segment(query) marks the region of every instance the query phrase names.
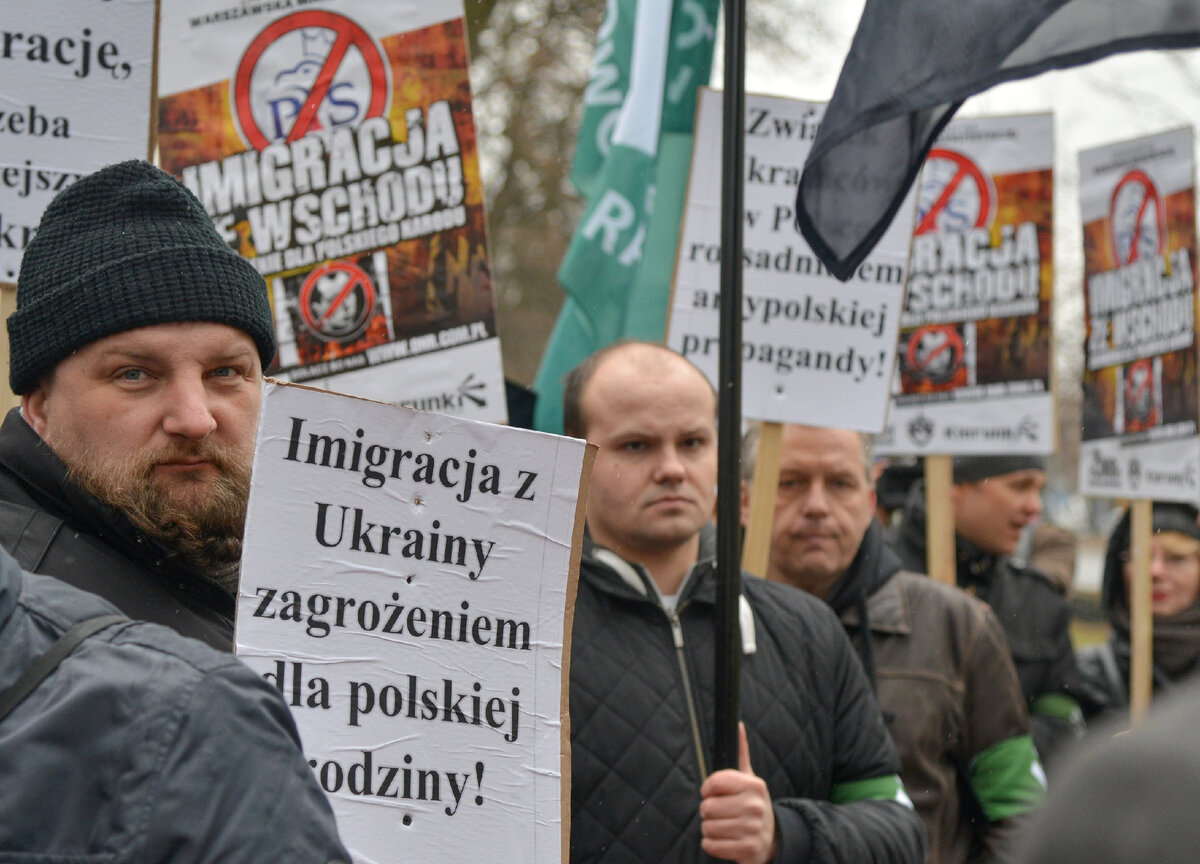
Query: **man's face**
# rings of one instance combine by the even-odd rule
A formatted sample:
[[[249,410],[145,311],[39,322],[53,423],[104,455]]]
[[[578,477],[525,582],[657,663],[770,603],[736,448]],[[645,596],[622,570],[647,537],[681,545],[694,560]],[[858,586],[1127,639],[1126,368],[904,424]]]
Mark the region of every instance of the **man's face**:
[[[855,557],[875,510],[875,492],[867,478],[861,437],[852,430],[826,429],[790,425],[784,428],[781,444],[780,473],[775,504],[768,577],[825,597]],[[748,497],[743,494],[743,520],[748,518]]]
[[[1023,529],[1037,519],[1041,512],[1040,494],[1045,482],[1045,473],[1035,468],[1003,474],[976,482],[955,484],[951,490],[951,499],[954,515],[956,533],[987,553],[1003,556],[1012,555],[1017,548]]]
[[[588,441],[600,446],[591,478],[586,517],[593,540],[637,561],[640,554],[656,555],[693,541],[713,514],[717,466],[713,392],[701,374],[687,362],[667,352],[645,346],[631,346],[605,358],[584,389],[580,402]]]
[[[218,323],[190,322],[154,325],[116,334],[91,343],[60,362],[45,380],[22,400],[26,419],[64,463],[75,480],[98,497],[127,513],[138,527],[204,564],[207,553],[233,561],[239,553],[257,418],[262,394],[262,370],[255,342],[244,332]]]

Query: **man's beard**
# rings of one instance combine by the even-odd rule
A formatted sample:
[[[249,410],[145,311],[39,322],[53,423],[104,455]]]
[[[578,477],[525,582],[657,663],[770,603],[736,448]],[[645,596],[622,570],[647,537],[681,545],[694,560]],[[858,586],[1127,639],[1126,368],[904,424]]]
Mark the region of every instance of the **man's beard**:
[[[72,452],[51,445],[66,466],[69,479],[107,504],[124,513],[140,532],[162,543],[207,578],[221,582],[220,576],[240,561],[250,478],[250,457],[219,448],[205,441],[155,452],[143,452],[121,459],[99,456],[89,449]],[[196,457],[208,461],[219,473],[214,480],[210,471],[180,472],[168,479],[154,477],[155,466]]]

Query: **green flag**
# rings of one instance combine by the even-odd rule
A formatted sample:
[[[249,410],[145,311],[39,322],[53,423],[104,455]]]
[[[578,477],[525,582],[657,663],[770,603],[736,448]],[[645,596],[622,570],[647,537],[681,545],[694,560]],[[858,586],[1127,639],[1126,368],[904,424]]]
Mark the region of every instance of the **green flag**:
[[[538,395],[534,427],[549,432],[562,432],[561,382],[564,374],[597,349],[625,337],[658,340],[663,338],[691,153],[697,88],[709,82],[719,0],[611,0],[599,35],[572,174],[572,181],[588,203],[557,275],[568,295],[547,347],[533,388]]]

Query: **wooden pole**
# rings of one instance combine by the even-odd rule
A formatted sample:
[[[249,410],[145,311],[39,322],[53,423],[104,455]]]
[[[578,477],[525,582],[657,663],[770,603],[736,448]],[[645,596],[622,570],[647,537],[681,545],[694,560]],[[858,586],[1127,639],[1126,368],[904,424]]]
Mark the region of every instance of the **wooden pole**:
[[[1130,549],[1133,574],[1130,590],[1131,638],[1131,659],[1129,689],[1130,697],[1130,723],[1134,729],[1142,722],[1148,711],[1152,693],[1153,623],[1150,569],[1152,525],[1152,500],[1138,500],[1131,503],[1131,534]]]
[[[743,540],[742,569],[756,576],[765,577],[770,555],[771,536],[778,483],[783,424],[777,423],[763,423],[760,430],[753,479],[750,492],[749,515]]]
[[[924,462],[926,501],[926,520],[927,562],[928,575],[938,581],[952,585],[957,584],[953,511],[950,500],[952,484],[952,457],[945,455],[925,456]]]

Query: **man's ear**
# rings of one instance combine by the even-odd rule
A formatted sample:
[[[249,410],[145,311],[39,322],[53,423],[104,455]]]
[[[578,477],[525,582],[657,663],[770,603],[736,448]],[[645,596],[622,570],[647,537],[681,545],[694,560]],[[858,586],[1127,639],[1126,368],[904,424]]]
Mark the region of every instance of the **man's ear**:
[[[740,488],[741,490],[740,500],[741,504],[741,523],[744,528],[748,525],[750,513],[750,491],[749,484],[742,480]],[[1200,522],[1200,516],[1198,516],[1198,522]]]
[[[43,383],[39,383],[35,388],[21,397],[21,407],[24,418],[39,436],[44,438],[47,427],[46,403],[47,399],[47,389]]]

